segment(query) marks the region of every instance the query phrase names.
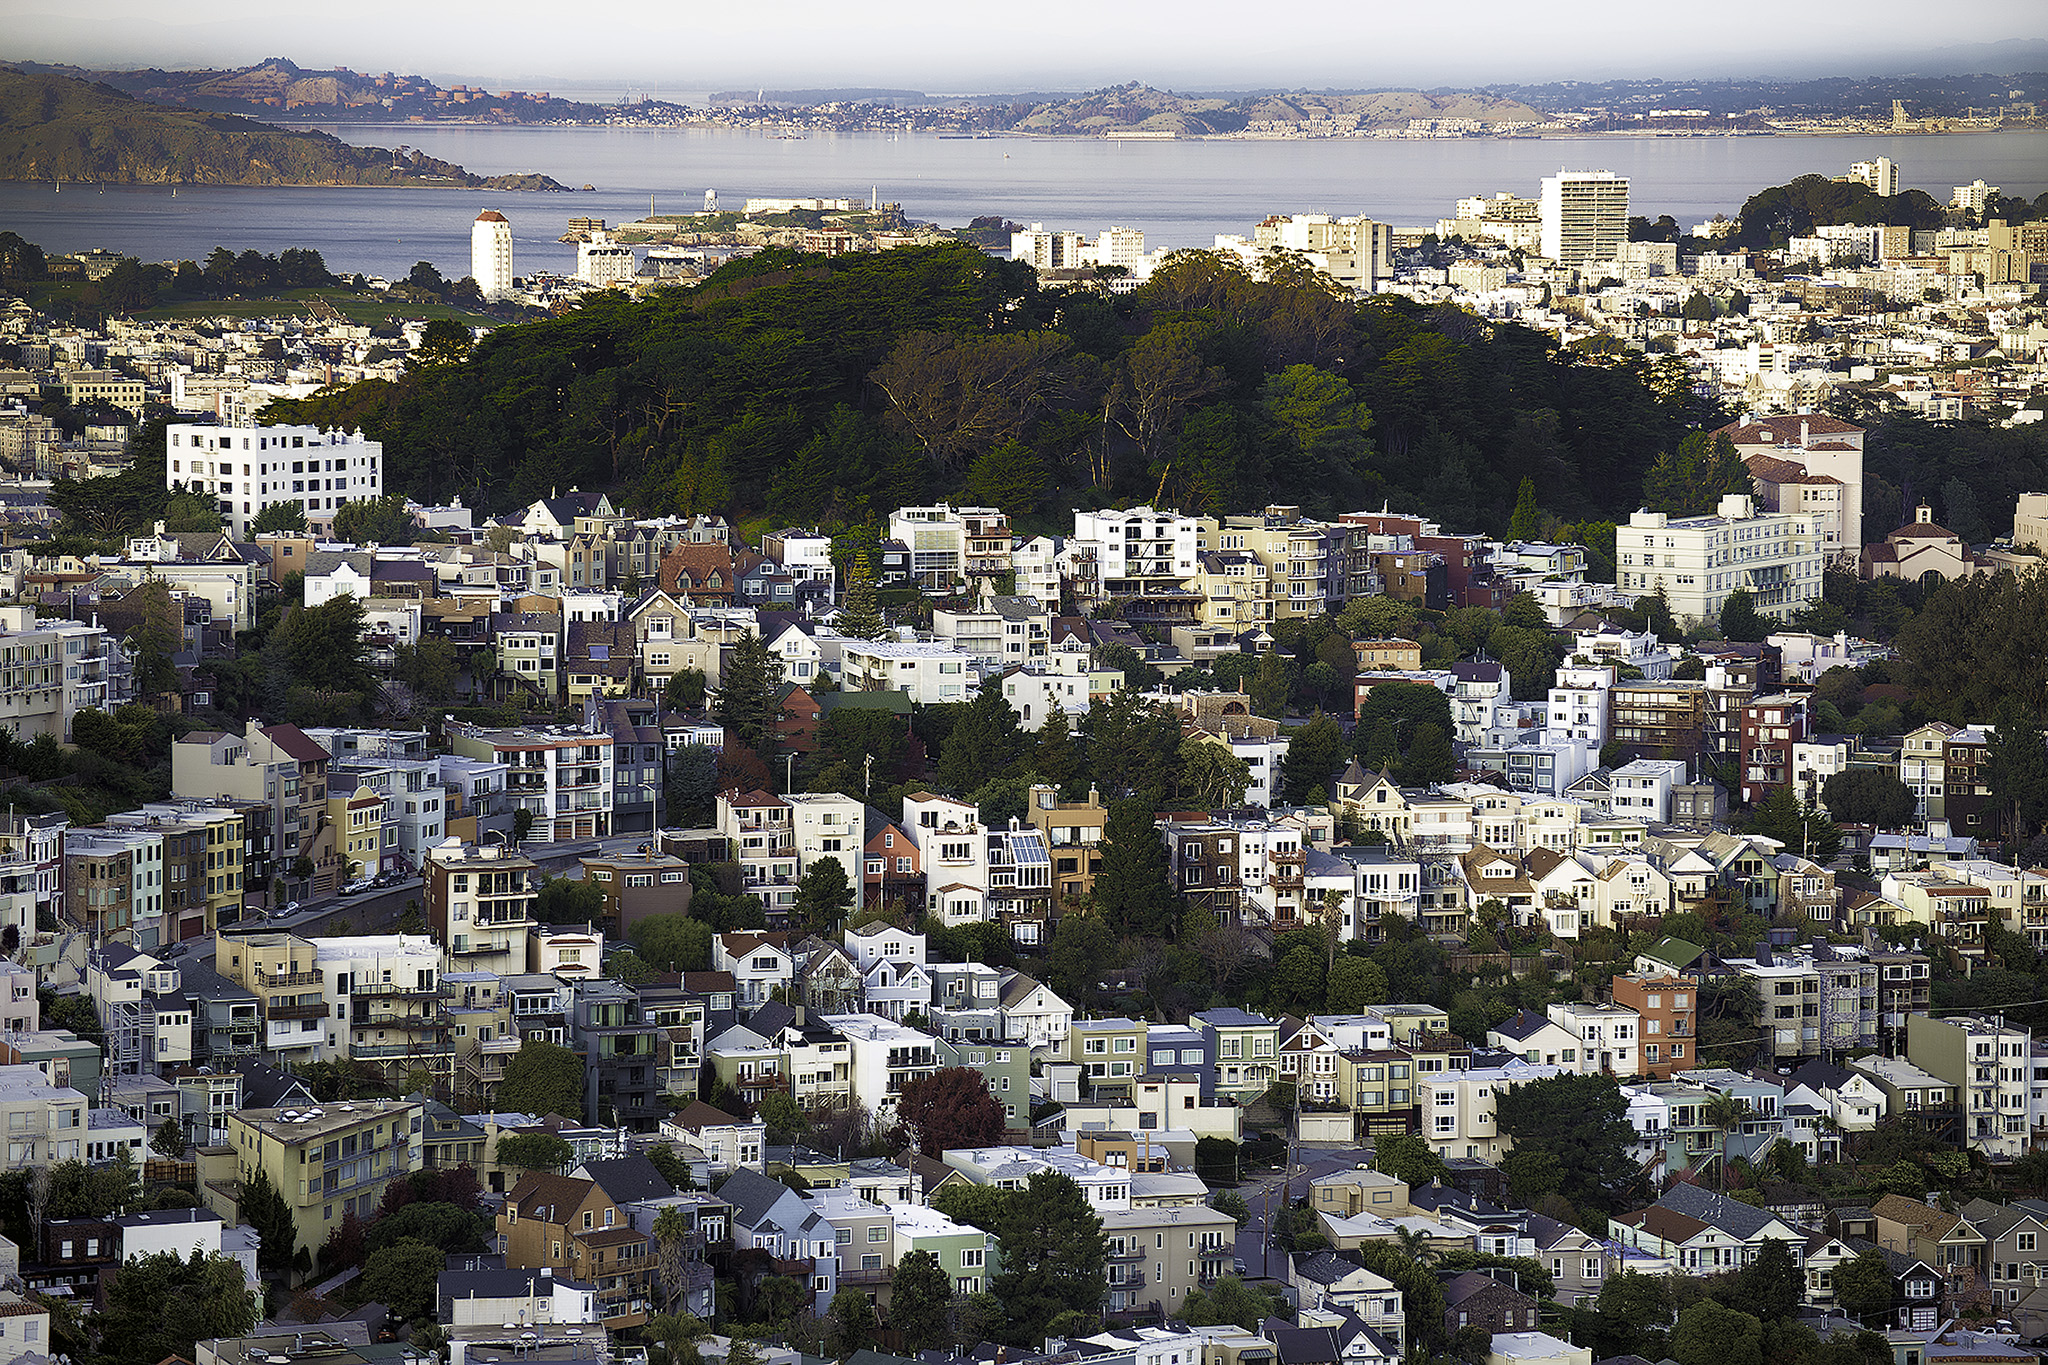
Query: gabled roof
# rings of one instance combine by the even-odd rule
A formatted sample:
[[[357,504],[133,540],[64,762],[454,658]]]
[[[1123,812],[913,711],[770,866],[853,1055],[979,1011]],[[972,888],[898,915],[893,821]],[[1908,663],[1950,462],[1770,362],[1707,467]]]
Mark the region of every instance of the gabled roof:
[[[757,1172],[743,1168],[734,1172],[716,1191],[718,1196],[733,1207],[733,1223],[751,1228],[760,1227],[779,1201],[794,1194],[790,1187]]]
[[[1294,1266],[1294,1275],[1325,1285],[1335,1284],[1366,1269],[1361,1264],[1324,1249],[1297,1261]]]
[[[1946,1237],[1962,1220],[1959,1215],[1947,1212],[1897,1194],[1887,1194],[1871,1205],[1873,1215],[1879,1219],[1921,1229],[1936,1239]]]
[[[1479,1270],[1471,1270],[1455,1276],[1442,1285],[1446,1304],[1454,1307],[1484,1293],[1496,1291],[1512,1295],[1520,1299],[1529,1299],[1510,1285],[1496,1279]]]
[[[287,723],[261,727],[260,732],[290,758],[300,762],[317,762],[329,760],[331,755],[319,744],[295,725]]]
[[[698,1132],[707,1127],[727,1127],[741,1124],[745,1121],[728,1114],[701,1100],[692,1100],[689,1104],[671,1116],[667,1121],[676,1127],[689,1132]]]
[[[616,1204],[669,1197],[675,1193],[674,1187],[665,1179],[646,1155],[635,1155],[623,1157],[585,1161],[579,1169]]]
[[[1518,1041],[1524,1041],[1552,1023],[1546,1016],[1523,1007],[1511,1018],[1493,1027],[1491,1031]]]
[[[564,1223],[571,1212],[581,1207],[598,1187],[594,1181],[544,1172],[530,1172],[520,1179],[508,1196],[508,1202],[515,1206],[519,1216],[549,1222]]]
[[[1773,1215],[1699,1186],[1681,1183],[1665,1193],[1660,1202],[1663,1206],[1694,1218],[1717,1229],[1746,1240],[1756,1235],[1776,1220]]]

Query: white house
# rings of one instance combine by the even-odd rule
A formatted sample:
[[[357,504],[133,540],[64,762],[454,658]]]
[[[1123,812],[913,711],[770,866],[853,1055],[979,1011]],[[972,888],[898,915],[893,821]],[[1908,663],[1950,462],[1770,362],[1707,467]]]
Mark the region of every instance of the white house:
[[[775,936],[746,932],[731,932],[714,937],[712,947],[712,970],[731,972],[734,977],[737,1001],[743,1006],[753,1006],[767,1002],[778,987],[786,991],[794,981],[794,962],[789,952]]]
[[[1638,1074],[1640,1019],[1636,1012],[1625,1007],[1582,1002],[1559,1002],[1549,1006],[1547,1012],[1549,1018],[1579,1040],[1580,1054],[1578,1063],[1569,1069],[1579,1074],[1607,1073],[1626,1078]]]
[[[845,937],[846,950],[855,967],[864,973],[879,962],[905,963],[921,965],[926,962],[926,939],[923,934],[901,929],[882,921],[876,921],[861,926],[848,932]]]
[[[1063,1055],[1074,1014],[1073,1007],[1044,985],[1018,972],[1008,970],[1003,977],[1001,1001],[1005,1040],[1023,1045],[1048,1056]]]
[[[819,1021],[838,1032],[849,1045],[851,1060],[851,1095],[880,1118],[892,1116],[896,1098],[908,1082],[937,1073],[941,1066],[935,1037],[873,1014],[821,1015]]]
[[[187,1260],[194,1252],[210,1256],[222,1253],[224,1225],[222,1217],[211,1209],[194,1208],[118,1214],[113,1220],[121,1229],[121,1244],[124,1261],[156,1254],[168,1254]]]
[[[895,641],[847,641],[842,646],[842,687],[849,691],[894,691],[906,693],[919,705],[936,705],[971,701],[976,678],[969,655],[949,645]]]
[[[1686,765],[1680,760],[1638,759],[1614,769],[1609,779],[1611,809],[1614,814],[1631,815],[1651,824],[1669,824],[1672,788],[1686,781]]]

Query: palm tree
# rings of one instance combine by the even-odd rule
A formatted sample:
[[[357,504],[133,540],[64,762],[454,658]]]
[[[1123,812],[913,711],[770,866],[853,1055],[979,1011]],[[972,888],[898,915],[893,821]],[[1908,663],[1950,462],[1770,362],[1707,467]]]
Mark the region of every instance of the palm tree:
[[[1727,1186],[1728,1139],[1733,1130],[1739,1128],[1751,1113],[1749,1104],[1744,1100],[1731,1094],[1717,1092],[1702,1105],[1702,1119],[1720,1133],[1720,1172],[1721,1188],[1725,1191]]]
[[[676,1314],[664,1313],[651,1316],[643,1329],[643,1340],[662,1348],[662,1354],[653,1358],[669,1365],[687,1365],[700,1358],[695,1343],[709,1333],[705,1323],[689,1313]],[[678,1212],[671,1208],[664,1212]]]
[[[1427,1234],[1419,1229],[1397,1226],[1395,1230],[1395,1239],[1399,1249],[1419,1263],[1426,1263],[1435,1253]]]
[[[669,1315],[676,1314],[684,1289],[684,1248],[693,1231],[690,1218],[680,1207],[670,1206],[662,1210],[655,1219],[652,1229],[656,1243],[657,1267],[664,1301]]]

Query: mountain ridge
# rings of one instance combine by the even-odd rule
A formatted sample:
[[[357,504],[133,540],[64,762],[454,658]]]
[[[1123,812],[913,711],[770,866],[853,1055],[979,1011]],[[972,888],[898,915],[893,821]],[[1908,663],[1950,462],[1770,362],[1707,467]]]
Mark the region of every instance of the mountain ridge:
[[[277,128],[239,115],[183,109],[146,102],[113,87],[68,76],[0,69],[0,179],[179,185],[405,186],[559,190],[567,188],[544,175],[475,176],[460,166],[413,151],[354,146],[323,132]]]

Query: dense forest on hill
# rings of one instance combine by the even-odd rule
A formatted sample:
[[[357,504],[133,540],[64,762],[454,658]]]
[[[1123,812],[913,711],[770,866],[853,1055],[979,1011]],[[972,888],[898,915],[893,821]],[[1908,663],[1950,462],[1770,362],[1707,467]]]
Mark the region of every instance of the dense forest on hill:
[[[1176,258],[1128,296],[1040,288],[1031,270],[958,245],[819,259],[774,250],[724,267],[699,289],[633,300],[607,293],[560,317],[493,331],[465,358],[271,407],[271,419],[355,426],[385,443],[388,484],[416,496],[501,508],[569,486],[617,488],[649,512],[737,511],[838,524],[870,522],[902,503],[957,493],[1028,516],[1145,497],[1210,512],[1285,501],[1322,514],[1388,502],[1460,525],[1504,529],[1522,478],[1533,476],[1546,510],[1565,519],[1623,514],[1637,505],[1643,471],[1686,430],[1710,421],[1675,360],[1579,355],[1526,328],[1488,323],[1455,306],[1339,298],[1306,270],[1263,281],[1206,253]]]
[[[459,166],[417,153],[353,146],[325,133],[280,129],[239,116],[173,108],[141,101],[108,86],[59,75],[33,74],[0,68],[0,180],[165,184],[302,185],[462,185],[495,188],[563,189],[545,176],[473,177]]]

